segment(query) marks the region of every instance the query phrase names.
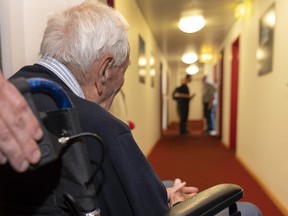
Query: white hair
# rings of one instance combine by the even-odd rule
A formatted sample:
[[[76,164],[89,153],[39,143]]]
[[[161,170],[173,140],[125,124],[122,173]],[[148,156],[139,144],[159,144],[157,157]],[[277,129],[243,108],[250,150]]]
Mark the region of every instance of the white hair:
[[[112,54],[114,57],[113,66],[121,66],[127,58],[129,54],[128,31],[129,26],[126,20],[119,12],[104,4],[96,1],[86,1],[81,4],[67,10],[60,14],[57,14],[51,17],[48,22],[41,45],[40,54],[41,58],[54,58],[66,65],[76,67],[83,73],[87,73],[95,61],[101,58],[105,54]]]

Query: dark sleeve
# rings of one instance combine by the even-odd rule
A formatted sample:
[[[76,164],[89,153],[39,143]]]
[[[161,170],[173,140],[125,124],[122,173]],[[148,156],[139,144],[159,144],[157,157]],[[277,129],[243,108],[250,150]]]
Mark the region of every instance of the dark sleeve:
[[[76,104],[82,109],[79,109],[82,125],[84,131],[96,132],[103,140],[106,146],[105,159],[101,167],[101,171],[96,175],[95,182],[95,186],[97,191],[102,214],[104,216],[108,215],[143,216],[157,216],[162,215],[168,210],[167,195],[166,189],[147,160],[135,141],[128,126],[114,117],[109,113],[98,106],[92,105],[88,102]],[[90,158],[97,161],[101,152],[97,143],[93,140],[87,140],[86,144]]]
[[[175,88],[172,94],[172,98],[175,100],[176,100],[179,98],[175,95],[178,93],[179,89],[178,87],[176,88]]]
[[[178,90],[179,93],[188,94],[189,94],[189,89],[187,85],[183,85],[179,87]]]
[[[167,194],[166,189],[149,163],[146,158],[138,147],[133,138],[131,133],[127,133],[119,136],[115,141],[115,149],[111,153],[111,157],[114,161],[118,176],[120,176],[122,184],[129,200],[131,207],[135,215],[142,216],[140,215],[147,216],[156,216],[163,215],[168,209]]]

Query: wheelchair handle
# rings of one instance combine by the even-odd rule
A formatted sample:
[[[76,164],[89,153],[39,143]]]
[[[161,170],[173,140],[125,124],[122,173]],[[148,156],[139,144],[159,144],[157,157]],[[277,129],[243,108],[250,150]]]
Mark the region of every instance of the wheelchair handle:
[[[26,79],[22,78],[18,78],[12,81],[17,87],[22,94],[29,93],[42,93],[47,94],[51,97],[53,98],[59,109],[72,108],[72,104],[67,94],[63,91],[61,87],[57,85],[52,81],[41,78],[32,78]]]
[[[80,140],[80,136],[86,135],[86,133],[82,133],[80,124],[77,113],[67,93],[63,90],[61,86],[54,82],[43,78],[26,78],[21,77],[10,80],[22,94],[25,98],[34,114],[35,114],[44,133],[43,138],[38,143],[41,153],[41,160],[37,164],[29,166],[30,171],[37,169],[54,161],[61,157],[64,158],[61,165],[65,171],[64,173],[66,180],[59,180],[59,184],[69,184],[66,189],[62,185],[63,189],[60,190],[68,190],[63,196],[58,198],[61,202],[63,206],[68,207],[71,216],[100,216],[100,210],[97,201],[97,197],[94,191],[92,183],[88,185],[84,185],[90,177],[89,171],[85,169],[86,165],[85,160],[80,161],[74,160],[80,158],[86,153],[84,143]],[[54,110],[41,111],[37,110],[33,97],[34,93],[39,93],[49,96],[54,102],[57,108]],[[81,171],[81,177],[76,176],[75,167],[79,168],[83,168],[87,171]],[[72,197],[75,197],[74,186],[78,189],[80,195],[76,200]],[[71,150],[66,148],[70,145],[74,145]]]

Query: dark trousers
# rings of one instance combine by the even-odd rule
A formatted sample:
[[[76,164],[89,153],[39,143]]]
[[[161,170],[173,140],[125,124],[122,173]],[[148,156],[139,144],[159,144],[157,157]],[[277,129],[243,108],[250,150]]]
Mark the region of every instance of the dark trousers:
[[[213,125],[212,116],[212,112],[211,114],[212,109],[211,109],[212,107],[209,108],[209,103],[204,103],[204,118],[205,116],[207,126],[206,131],[208,132],[214,130]]]
[[[177,110],[180,120],[179,128],[180,132],[180,133],[184,134],[182,133],[187,133],[188,131],[187,127],[187,123],[189,111],[189,103],[182,103],[178,102]]]

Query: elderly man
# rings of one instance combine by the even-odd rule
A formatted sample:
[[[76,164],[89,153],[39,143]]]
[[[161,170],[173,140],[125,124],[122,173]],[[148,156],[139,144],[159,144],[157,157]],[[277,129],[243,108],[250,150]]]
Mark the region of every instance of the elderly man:
[[[128,24],[122,15],[113,9],[96,1],[86,1],[81,4],[52,17],[48,22],[42,42],[40,51],[41,57],[36,64],[24,67],[12,77],[23,77],[27,78],[38,77],[49,79],[59,84],[69,95],[78,113],[81,126],[83,131],[98,134],[103,140],[107,147],[106,156],[94,180],[102,216],[115,215],[159,216],[168,211],[169,207],[190,197],[197,193],[198,189],[193,187],[188,187],[180,179],[176,179],[172,188],[166,189],[135,142],[128,126],[115,118],[107,111],[124,82],[124,75],[129,63],[129,45],[127,36]],[[43,176],[46,167],[32,175],[46,182],[38,182],[33,178],[28,177],[25,187],[20,184],[9,188],[9,194],[18,194],[13,197],[19,202],[17,211],[23,213],[31,212],[31,208],[35,208],[35,203],[39,204],[38,196],[42,198],[44,192],[53,197],[57,186],[57,180],[52,175],[48,182]],[[14,146],[9,150],[4,150],[4,144],[0,145],[2,160],[5,156],[14,167],[20,171],[26,170],[20,166],[25,161],[34,163],[38,160],[31,160],[32,154],[26,154],[28,146],[32,146],[36,143],[30,142],[25,144],[19,143],[18,148]],[[94,161],[101,157],[102,152],[95,139],[84,139],[90,159]],[[34,100],[39,111],[52,110],[56,107],[46,95],[35,95]],[[51,200],[50,205],[54,206],[52,215],[66,215],[65,210]],[[258,216],[258,210],[254,207],[250,212]],[[90,163],[93,169],[99,168],[97,163]],[[1,192],[0,200],[5,202],[5,197]],[[16,162],[14,155],[18,155],[21,159]],[[46,214],[44,206],[44,212],[34,212],[34,214]],[[35,188],[40,184],[49,186]],[[5,104],[14,107],[10,102]],[[39,133],[34,140],[39,138]],[[0,139],[0,143],[6,140]]]

